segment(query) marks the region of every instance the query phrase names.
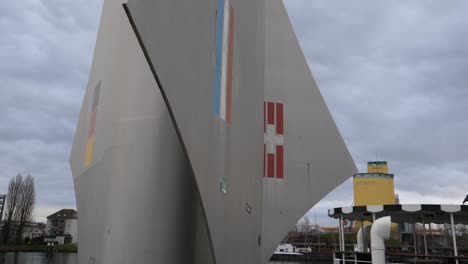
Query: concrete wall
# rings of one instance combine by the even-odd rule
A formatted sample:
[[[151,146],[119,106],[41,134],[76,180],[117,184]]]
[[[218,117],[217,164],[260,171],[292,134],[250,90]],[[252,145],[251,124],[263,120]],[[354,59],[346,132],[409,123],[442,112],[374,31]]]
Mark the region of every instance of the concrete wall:
[[[96,263],[265,263],[285,234],[304,213],[331,190],[355,172],[355,167],[312,77],[281,1],[245,0],[229,0],[229,7],[234,9],[232,101],[232,119],[227,123],[213,111],[217,40],[217,18],[222,0],[170,0],[129,0],[127,17],[121,0],[105,0],[91,73],[84,100],[70,160],[76,190],[79,221],[79,264]],[[285,104],[285,178],[271,183],[262,178],[263,126],[263,100],[283,100]],[[90,125],[94,124],[92,155],[87,145]],[[93,100],[97,85],[100,89],[99,101]],[[92,110],[97,114],[94,123]],[[87,155],[90,163],[84,162]]]
[[[210,0],[155,1],[151,0],[129,0],[128,8],[154,71],[155,76],[159,81],[175,126],[193,172],[206,217],[216,263],[259,263],[262,238],[261,229],[262,199],[263,101],[264,97],[263,68],[263,59],[264,1],[229,0],[229,5],[234,11],[234,27],[232,107],[232,120],[228,124],[214,112],[217,36],[217,16],[222,10],[224,1]],[[220,187],[221,183],[226,184],[225,193]]]
[[[203,212],[195,192],[193,177],[165,103],[123,8],[121,0],[105,0],[89,82],[86,90],[70,160],[77,198],[79,247],[78,252],[78,264],[101,263],[211,263],[212,259]],[[86,148],[95,88],[100,83],[101,90],[97,107],[92,158],[90,166],[85,165]],[[180,254],[182,247],[185,254]]]

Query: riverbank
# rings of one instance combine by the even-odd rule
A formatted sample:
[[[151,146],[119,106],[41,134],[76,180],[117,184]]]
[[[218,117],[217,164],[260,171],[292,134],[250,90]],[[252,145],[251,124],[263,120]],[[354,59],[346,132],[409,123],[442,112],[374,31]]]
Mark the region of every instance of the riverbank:
[[[0,245],[0,252],[47,252],[47,245]],[[77,245],[57,245],[53,248],[55,252],[64,253],[76,253],[77,251]]]

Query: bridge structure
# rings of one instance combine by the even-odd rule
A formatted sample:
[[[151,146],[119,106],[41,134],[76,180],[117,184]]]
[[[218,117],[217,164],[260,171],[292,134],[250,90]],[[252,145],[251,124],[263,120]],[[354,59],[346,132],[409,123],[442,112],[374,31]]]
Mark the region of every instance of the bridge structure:
[[[357,171],[352,159],[314,80],[281,0],[105,0],[90,75],[83,102],[70,159],[77,199],[79,226],[78,264],[128,263],[267,263],[274,250],[298,219],[327,194]]]

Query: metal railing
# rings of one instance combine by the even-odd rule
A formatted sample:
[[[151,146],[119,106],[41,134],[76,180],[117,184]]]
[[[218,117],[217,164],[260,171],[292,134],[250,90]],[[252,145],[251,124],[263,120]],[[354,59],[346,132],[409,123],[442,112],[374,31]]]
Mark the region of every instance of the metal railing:
[[[339,251],[333,251],[333,262],[334,264],[351,263],[372,263],[372,261],[370,260],[365,260],[361,259],[358,257],[359,253],[355,252]],[[370,254],[362,253],[363,254],[369,255],[370,257]]]
[[[454,263],[458,260],[458,263],[468,263],[468,256],[454,256],[432,255],[421,255],[398,253],[386,253],[386,263],[390,264],[411,263],[439,263],[443,264]],[[371,257],[371,253],[367,253],[344,251],[333,251],[333,264],[360,263],[372,263]]]

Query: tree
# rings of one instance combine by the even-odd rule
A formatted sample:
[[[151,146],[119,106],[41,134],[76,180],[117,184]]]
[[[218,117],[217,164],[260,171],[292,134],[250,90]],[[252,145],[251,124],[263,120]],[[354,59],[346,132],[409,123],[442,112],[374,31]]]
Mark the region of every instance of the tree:
[[[22,175],[19,174],[10,180],[7,193],[5,213],[6,217],[2,231],[3,235],[3,242],[7,243],[14,238],[17,244],[18,243],[22,242],[22,237],[24,229],[28,223],[32,221],[32,217],[35,203],[35,191],[33,178],[29,175],[23,179]]]
[[[350,231],[352,231],[352,227],[353,223],[351,221],[344,219],[343,222],[343,227],[344,231],[352,232]]]
[[[455,231],[457,235],[458,236],[462,236],[467,233],[468,230],[466,225],[459,224],[455,226]]]
[[[12,224],[15,219],[14,218],[17,210],[20,193],[21,187],[23,179],[20,173],[17,176],[11,179],[8,186],[8,190],[6,198],[6,206],[5,211],[6,219],[3,228],[3,242],[6,243],[10,241],[12,229]]]
[[[35,202],[35,190],[34,181],[32,176],[28,175],[22,183],[20,189],[18,197],[17,209],[15,213],[14,217],[17,222],[18,226],[16,234],[16,243],[18,244],[22,242],[22,237],[25,226],[32,221],[33,213]]]

